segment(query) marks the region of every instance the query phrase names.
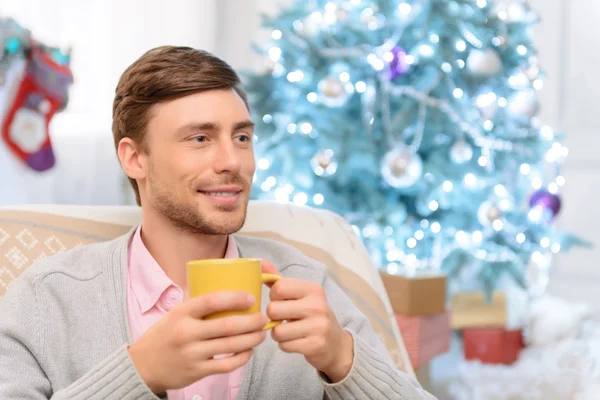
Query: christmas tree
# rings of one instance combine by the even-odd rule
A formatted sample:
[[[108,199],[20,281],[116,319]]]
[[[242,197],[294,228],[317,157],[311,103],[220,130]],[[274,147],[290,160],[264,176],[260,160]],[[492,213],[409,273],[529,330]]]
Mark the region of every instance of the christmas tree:
[[[539,120],[538,94],[544,78],[530,33],[538,18],[524,1],[454,0],[333,0],[329,1],[298,1],[274,17],[264,17],[263,25],[271,30],[270,44],[258,48],[267,59],[265,72],[247,74],[246,86],[251,96],[252,111],[257,119],[255,197],[325,208],[339,213],[351,223],[368,248],[377,266],[391,273],[414,273],[428,268],[448,273],[451,291],[484,290],[488,293],[507,280],[540,294],[547,284],[552,255],[584,242],[552,227],[561,206],[560,190],[566,180],[558,173],[569,151],[561,143],[564,136]]]

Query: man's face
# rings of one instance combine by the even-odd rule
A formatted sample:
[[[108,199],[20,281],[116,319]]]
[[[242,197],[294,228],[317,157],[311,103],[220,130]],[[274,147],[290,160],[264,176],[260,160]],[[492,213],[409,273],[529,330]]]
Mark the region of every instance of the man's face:
[[[253,136],[254,126],[244,102],[234,90],[212,90],[187,96],[168,102],[155,105],[151,111],[146,133],[147,153],[146,157],[146,180],[139,186],[143,193],[142,205],[153,209],[169,219],[179,228],[196,233],[219,235],[234,233],[241,228],[245,220],[251,185],[255,169],[253,149]]]

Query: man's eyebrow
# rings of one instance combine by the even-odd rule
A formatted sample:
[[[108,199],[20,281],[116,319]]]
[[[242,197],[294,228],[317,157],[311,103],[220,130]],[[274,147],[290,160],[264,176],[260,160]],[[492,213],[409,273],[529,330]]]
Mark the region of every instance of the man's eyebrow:
[[[247,128],[249,128],[253,129],[255,126],[254,122],[253,122],[250,120],[246,120],[238,122],[234,125],[233,131],[234,130],[235,131]]]
[[[204,122],[202,123],[192,123],[184,125],[177,129],[178,133],[182,132],[195,131],[217,131],[222,127],[218,124],[213,122]],[[254,128],[255,124],[250,120],[243,120],[245,121],[240,121],[234,124],[233,131],[235,131],[247,128]]]
[[[191,131],[214,131],[219,129],[219,125],[212,122],[205,122],[203,123],[192,123],[184,125],[178,128],[177,131],[179,133]]]

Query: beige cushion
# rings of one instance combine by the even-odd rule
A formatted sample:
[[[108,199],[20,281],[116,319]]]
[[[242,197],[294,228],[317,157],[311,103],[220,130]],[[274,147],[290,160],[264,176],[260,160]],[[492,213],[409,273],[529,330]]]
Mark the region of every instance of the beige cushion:
[[[389,300],[378,272],[373,266],[365,248],[348,224],[336,214],[326,211],[266,201],[251,201],[246,223],[240,234],[275,239],[292,245],[311,257],[328,266],[331,278],[340,285],[362,312],[367,316],[376,332],[385,345],[399,368],[412,374],[412,368],[402,341]],[[141,210],[136,207],[59,206],[16,206],[8,208],[0,208],[0,298],[5,292],[7,287],[30,265],[37,260],[78,246],[112,239],[125,233],[140,221]]]

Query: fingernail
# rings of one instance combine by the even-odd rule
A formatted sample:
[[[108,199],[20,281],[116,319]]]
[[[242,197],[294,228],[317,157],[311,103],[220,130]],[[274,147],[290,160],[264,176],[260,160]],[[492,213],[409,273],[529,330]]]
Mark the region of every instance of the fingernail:
[[[250,305],[254,304],[256,300],[255,301],[255,297],[252,294],[248,293],[247,296],[247,301]]]

